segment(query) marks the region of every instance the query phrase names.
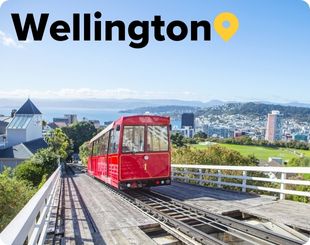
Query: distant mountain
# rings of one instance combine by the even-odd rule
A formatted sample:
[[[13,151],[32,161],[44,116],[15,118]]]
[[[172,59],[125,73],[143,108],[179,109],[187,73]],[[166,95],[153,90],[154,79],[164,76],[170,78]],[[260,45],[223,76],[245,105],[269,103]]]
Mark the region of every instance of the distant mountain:
[[[297,107],[301,107],[310,108],[310,104],[295,102],[290,102],[292,103],[287,103],[282,105]]]
[[[226,102],[218,100],[213,100],[206,102],[197,101],[171,100],[160,100],[152,99],[148,100],[144,99],[85,99],[67,100],[33,99],[31,100],[36,104],[38,108],[61,109],[79,108],[80,109],[106,109],[118,111],[125,111],[130,110],[133,112],[143,112],[148,111],[152,113],[157,111],[164,112],[165,110],[177,112],[184,111],[199,111],[199,113],[210,113],[214,114],[231,113],[251,114],[260,115],[265,115],[272,110],[279,110],[287,116],[290,116],[298,114],[302,118],[308,118],[308,116],[310,104],[295,102],[285,104],[269,102],[268,101],[260,102],[241,103],[235,102]],[[1,113],[1,109],[9,110],[18,108],[27,100],[23,99],[0,99],[0,115]]]
[[[229,103],[224,105],[207,108],[201,109],[196,112],[197,115],[219,115],[226,114],[230,115],[237,114],[253,116],[259,116],[264,117],[273,110],[277,110],[281,112],[285,118],[293,118],[302,121],[310,121],[310,106],[308,107],[288,106],[276,104],[270,104],[250,102],[248,103]]]
[[[141,114],[147,113],[156,114],[179,114],[187,112],[195,112],[200,109],[199,107],[187,106],[182,106],[170,105],[166,105],[168,106],[149,107],[141,107],[133,109],[123,110],[120,111],[120,113],[124,113]]]
[[[132,109],[140,107],[154,107],[171,105],[180,106],[201,107],[201,108],[225,104],[225,102],[214,100],[208,102],[194,101],[172,100],[156,100],[134,99],[102,99],[68,100],[53,100],[35,99],[31,100],[40,108],[78,108],[101,109],[114,109],[118,110],[127,109]],[[18,108],[26,101],[20,99],[0,99],[0,108]]]

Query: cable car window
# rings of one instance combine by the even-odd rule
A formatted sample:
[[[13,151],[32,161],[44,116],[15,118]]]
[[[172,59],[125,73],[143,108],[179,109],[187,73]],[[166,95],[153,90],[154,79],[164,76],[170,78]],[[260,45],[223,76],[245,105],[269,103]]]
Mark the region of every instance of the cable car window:
[[[100,140],[100,155],[106,155],[108,151],[108,147],[109,133],[107,133],[101,137]]]
[[[94,142],[93,149],[93,156],[98,156],[100,153],[100,148],[99,150],[100,146],[100,142],[101,141],[97,140]]]
[[[122,147],[122,151],[123,153],[136,152],[144,152],[144,126],[124,126],[123,141]]]
[[[111,131],[110,141],[109,150],[109,154],[113,153],[117,153],[118,152],[119,142],[120,135],[120,131],[119,129],[118,131],[116,127],[115,129]]]
[[[168,136],[168,127],[166,126],[148,126],[147,129],[147,151],[151,152],[168,151],[168,143],[169,145]]]

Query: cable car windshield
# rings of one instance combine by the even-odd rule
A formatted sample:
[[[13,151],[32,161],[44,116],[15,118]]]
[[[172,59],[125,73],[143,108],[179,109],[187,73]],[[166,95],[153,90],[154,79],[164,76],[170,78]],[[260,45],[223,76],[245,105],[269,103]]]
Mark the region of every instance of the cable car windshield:
[[[145,141],[144,143],[145,135],[145,126],[124,126],[122,150],[123,153],[140,153],[144,152],[145,146]],[[146,152],[154,152],[169,151],[168,128],[168,126],[147,126],[147,137]]]
[[[147,151],[150,152],[168,151],[168,143],[169,145],[168,136],[168,127],[166,126],[148,126],[147,129]]]
[[[144,126],[124,126],[123,141],[122,148],[122,152],[125,153],[129,153],[144,152]]]

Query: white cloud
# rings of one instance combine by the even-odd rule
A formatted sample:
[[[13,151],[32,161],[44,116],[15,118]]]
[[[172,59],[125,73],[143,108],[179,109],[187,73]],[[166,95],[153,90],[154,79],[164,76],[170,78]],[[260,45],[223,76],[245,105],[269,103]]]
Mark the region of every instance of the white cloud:
[[[0,0],[0,7],[1,7],[3,3],[7,1],[8,0]]]
[[[23,47],[22,45],[17,42],[12,38],[8,35],[2,31],[0,29],[0,43],[6,46],[10,47],[19,48]],[[8,0],[0,0],[0,7],[1,7],[3,3],[7,1]]]
[[[23,47],[22,45],[17,42],[12,38],[5,33],[1,31],[0,32],[0,43],[6,46],[10,47],[19,48]]]
[[[28,97],[42,99],[109,99],[113,98],[118,99],[132,98],[141,99],[164,99],[168,98],[175,99],[189,99],[195,97],[193,93],[186,91],[181,92],[181,91],[170,92],[164,91],[138,91],[125,88],[109,89],[103,90],[99,90],[87,88],[72,89],[68,88],[64,88],[59,90],[37,90],[23,89],[7,91],[3,90],[0,90],[0,98],[24,98]]]
[[[310,0],[303,0],[304,2],[308,4],[308,5],[310,9]],[[2,0],[0,0],[0,1],[1,1]]]

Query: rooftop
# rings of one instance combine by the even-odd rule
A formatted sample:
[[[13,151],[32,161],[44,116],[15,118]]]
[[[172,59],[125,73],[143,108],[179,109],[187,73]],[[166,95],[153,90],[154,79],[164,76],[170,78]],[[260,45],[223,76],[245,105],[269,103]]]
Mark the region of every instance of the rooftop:
[[[29,159],[34,154],[41,149],[46,148],[49,146],[43,138],[39,138],[39,139],[34,140],[16,145],[2,150],[0,150],[0,159],[13,159],[11,158],[20,159]]]
[[[10,129],[26,129],[30,122],[32,118],[32,115],[28,115],[24,114],[26,115],[16,115],[8,126],[7,128]]]
[[[29,98],[24,104],[16,113],[16,115],[35,115],[42,114],[38,109]]]

